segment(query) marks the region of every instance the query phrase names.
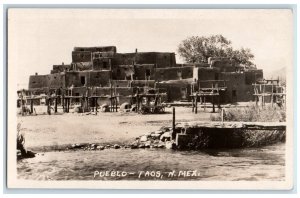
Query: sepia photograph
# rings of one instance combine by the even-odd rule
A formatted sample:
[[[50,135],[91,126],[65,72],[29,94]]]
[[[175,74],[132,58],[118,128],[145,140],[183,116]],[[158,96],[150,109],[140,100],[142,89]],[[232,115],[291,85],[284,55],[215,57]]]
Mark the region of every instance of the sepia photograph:
[[[32,188],[153,189],[255,189],[287,190],[293,188],[294,124],[293,106],[294,44],[294,14],[292,9],[134,9],[10,8],[7,12],[7,92],[8,96],[7,167],[7,188]]]

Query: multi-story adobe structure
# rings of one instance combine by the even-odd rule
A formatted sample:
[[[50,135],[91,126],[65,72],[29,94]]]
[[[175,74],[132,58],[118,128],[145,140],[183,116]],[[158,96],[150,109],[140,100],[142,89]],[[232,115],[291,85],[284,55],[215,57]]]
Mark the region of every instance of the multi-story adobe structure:
[[[220,89],[220,95],[221,103],[228,103],[244,101],[254,101],[254,93],[253,84],[263,79],[263,71],[258,69],[249,69],[242,67],[229,58],[211,58],[206,62],[194,64],[176,64],[175,53],[169,52],[139,52],[136,50],[132,53],[118,53],[115,46],[107,46],[103,47],[75,47],[72,53],[72,62],[68,64],[54,65],[50,73],[51,74],[41,75],[36,74],[29,77],[29,92],[35,94],[48,93],[55,90],[67,90],[69,95],[75,96],[88,95],[94,95],[105,96],[113,94],[118,96],[118,103],[130,102],[129,96],[136,92],[137,89],[141,90],[145,87],[151,87],[167,93],[166,101],[190,100],[191,92],[196,89],[215,86],[222,82],[222,89]],[[99,98],[98,102],[99,106],[107,101]]]

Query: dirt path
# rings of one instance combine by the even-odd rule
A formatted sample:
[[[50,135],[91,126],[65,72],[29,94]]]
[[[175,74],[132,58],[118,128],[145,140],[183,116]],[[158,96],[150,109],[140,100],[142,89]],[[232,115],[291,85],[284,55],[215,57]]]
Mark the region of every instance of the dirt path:
[[[18,120],[22,122],[22,131],[25,135],[26,141],[26,146],[28,149],[39,150],[49,146],[57,146],[78,143],[126,143],[131,142],[134,138],[149,132],[157,130],[162,126],[171,126],[172,118],[172,108],[166,108],[166,114],[150,115],[141,115],[134,113],[122,113],[118,112],[110,113],[100,113],[97,115],[84,115],[72,113],[61,115],[44,115],[19,117]],[[176,107],[176,121],[180,122],[198,120],[209,120],[210,116],[210,113],[199,112],[198,114],[193,114],[190,108]]]

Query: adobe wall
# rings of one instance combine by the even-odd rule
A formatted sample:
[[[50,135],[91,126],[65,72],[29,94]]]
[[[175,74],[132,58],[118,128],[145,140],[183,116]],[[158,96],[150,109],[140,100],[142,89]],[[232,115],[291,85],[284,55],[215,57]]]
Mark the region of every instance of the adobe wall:
[[[194,71],[194,76],[193,78],[197,80],[218,80],[220,79],[219,70],[216,68],[212,68],[198,67],[200,68],[195,68]]]
[[[29,89],[39,88],[46,87],[48,86],[48,82],[47,75],[31,75],[29,78]]]
[[[156,88],[163,89],[166,91],[167,95],[167,101],[169,102],[183,100],[187,100],[191,99],[189,97],[191,93],[191,85],[187,84],[177,83],[156,83]]]
[[[220,80],[226,80],[226,83],[227,89],[224,96],[225,98],[222,99],[223,102],[228,102],[232,103],[237,102],[241,102],[254,101],[254,90],[252,85],[246,85],[245,80],[245,73],[232,73],[222,72],[224,73],[220,73]]]
[[[245,71],[245,79],[246,77],[245,83],[248,85],[255,83],[256,81],[263,80],[263,71],[261,70],[247,70],[249,71]]]
[[[74,47],[74,50],[72,51],[82,51],[97,52],[111,52],[116,53],[117,51],[117,50],[116,46],[100,46],[98,47]]]
[[[40,75],[33,75],[29,77],[29,89],[44,88],[51,88],[55,89],[66,86],[65,85],[64,80],[64,75],[58,74],[60,73],[54,73],[56,74]]]
[[[92,62],[75,62],[77,63],[72,63],[72,65],[71,69],[77,71],[81,71],[92,70],[93,68]]]
[[[110,62],[111,58],[107,57],[100,57],[102,58],[97,58],[93,59],[93,69],[96,70],[109,70],[110,68],[110,64],[111,64]]]
[[[124,65],[143,64],[152,64],[156,65],[157,68],[172,67],[176,66],[175,54],[173,53],[153,52],[139,52],[135,53],[116,53],[113,58],[112,63],[114,66],[120,65]]]
[[[133,76],[135,71],[133,70],[135,70],[133,65],[120,65],[122,66],[113,67],[112,72],[112,78],[115,80],[131,80],[131,79]]]
[[[66,86],[69,87],[73,85],[75,87],[88,86],[97,86],[102,87],[109,86],[110,72],[111,71],[83,71],[81,72],[67,72],[66,75]]]
[[[155,80],[158,81],[176,80],[186,79],[191,78],[193,78],[193,73],[194,67],[171,67],[169,68],[157,68],[155,72]]]
[[[71,69],[71,65],[67,64],[69,65],[62,64],[64,65],[53,65],[53,69],[51,70],[51,74],[63,72],[66,70],[67,70]]]
[[[153,64],[143,64],[141,65],[135,65],[134,68],[135,72],[134,73],[134,80],[146,80],[146,78],[149,80],[154,80],[155,78],[155,65]]]
[[[174,67],[176,66],[176,62],[175,53],[157,53],[156,56],[157,54],[156,58],[156,62],[157,68],[168,67]]]
[[[92,55],[90,51],[72,51],[72,61],[73,63],[80,62],[88,62],[92,61]]]

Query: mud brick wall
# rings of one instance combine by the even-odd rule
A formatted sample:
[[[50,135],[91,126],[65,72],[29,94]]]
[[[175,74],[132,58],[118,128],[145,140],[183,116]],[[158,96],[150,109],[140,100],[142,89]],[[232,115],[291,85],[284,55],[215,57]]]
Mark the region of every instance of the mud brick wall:
[[[60,88],[65,86],[65,82],[64,75],[62,75],[58,73],[54,74],[42,75],[34,75],[30,76],[29,81],[29,89],[42,88],[47,88],[45,87],[52,89],[50,88],[55,89]]]
[[[47,76],[48,78],[48,87],[51,88],[58,88],[65,87],[65,76],[58,73],[59,74],[51,74]]]
[[[75,68],[76,71],[79,71],[92,70],[93,68],[92,62],[75,62],[77,63],[72,63],[72,67]]]
[[[67,72],[66,75],[66,86],[69,87],[73,85],[74,87],[78,87],[86,85],[87,86],[97,86],[102,87],[109,86],[110,72],[111,71],[86,71],[84,72]]]
[[[220,80],[226,80],[226,83],[227,89],[224,95],[225,98],[221,99],[225,102],[232,102],[230,103],[239,102],[254,101],[254,90],[252,85],[246,85],[245,82],[245,73],[220,73]]]
[[[210,68],[200,67],[201,68],[196,68],[194,69],[193,78],[197,80],[218,80],[220,79],[219,74],[219,69],[214,68]]]
[[[92,53],[89,51],[72,51],[72,61],[73,63],[80,62],[88,62],[92,60]]]
[[[131,80],[131,75],[134,76],[134,67],[131,65],[124,65],[120,66],[114,66],[113,70],[112,77],[114,80]]]
[[[132,65],[134,63],[135,57],[135,53],[116,53],[113,58],[112,60],[112,64],[114,68],[118,66],[119,65]]]
[[[143,87],[147,85],[148,86],[152,88],[155,86],[155,81],[153,80],[133,80],[135,81],[131,81],[131,87]]]
[[[110,58],[106,57],[101,57],[103,58],[94,58],[93,61],[93,69],[96,70],[110,70]]]
[[[103,47],[99,46],[101,47],[74,47],[74,51],[82,51],[97,52],[111,52],[116,53],[117,51],[117,50],[116,46],[101,46]]]
[[[112,86],[115,87],[130,87],[131,81],[129,80],[113,80],[112,82]]]
[[[113,59],[113,65],[123,65],[142,64],[152,64],[156,65],[157,68],[170,67],[176,66],[175,54],[173,53],[169,53],[151,52],[140,52],[136,53],[126,53],[120,54],[122,53],[116,53]]]
[[[250,85],[254,83],[259,80],[263,80],[263,71],[261,70],[249,70],[251,71],[247,71],[243,72],[245,73],[245,83],[248,85]]]
[[[49,86],[48,85],[48,80],[47,75],[31,75],[29,78],[29,89],[40,88]]]
[[[157,68],[168,67],[175,67],[176,65],[175,53],[157,53],[156,60]]]
[[[191,89],[189,84],[175,83],[156,83],[156,88],[162,89],[166,91],[167,95],[167,101],[170,102],[174,101],[185,100],[189,99],[189,97],[191,93]]]
[[[71,65],[53,65],[53,70],[51,70],[51,74],[63,72],[66,70],[69,70],[71,67]]]
[[[234,72],[236,70],[235,67],[236,64],[235,61],[231,60],[228,58],[210,58],[209,63],[210,63],[210,67],[212,67],[219,68],[221,72]]]
[[[155,76],[155,65],[153,64],[144,64],[140,65],[135,65],[134,70],[135,70],[134,75],[134,80],[146,80],[146,76],[148,75],[148,80],[154,80]]]
[[[155,72],[155,80],[158,81],[176,80],[186,79],[191,78],[193,78],[193,71],[194,67],[170,67],[168,68],[157,68]]]

